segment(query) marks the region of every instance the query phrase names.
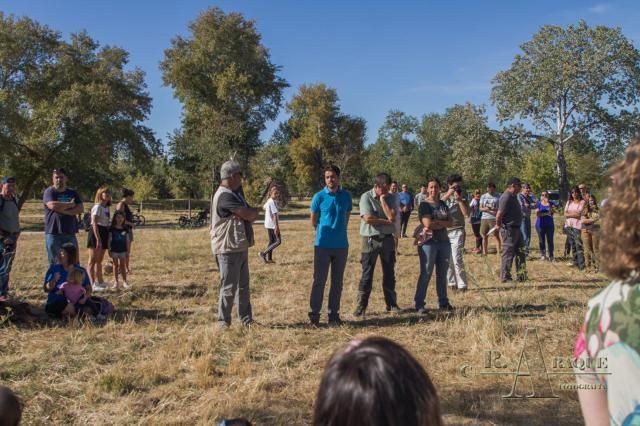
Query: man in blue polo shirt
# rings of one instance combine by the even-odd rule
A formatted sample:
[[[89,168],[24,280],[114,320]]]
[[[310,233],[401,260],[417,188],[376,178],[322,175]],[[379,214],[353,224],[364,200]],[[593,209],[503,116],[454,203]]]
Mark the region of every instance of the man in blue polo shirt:
[[[322,307],[324,290],[329,270],[331,266],[331,284],[328,305],[328,317],[330,325],[342,325],[339,313],[343,282],[343,277],[348,255],[348,248],[347,227],[352,206],[352,198],[349,192],[340,188],[340,169],[334,165],[324,168],[324,178],[326,187],[314,195],[311,205],[311,222],[316,231],[314,253],[314,268],[313,283],[310,298],[310,306],[309,319],[313,326],[319,326],[320,312]]]

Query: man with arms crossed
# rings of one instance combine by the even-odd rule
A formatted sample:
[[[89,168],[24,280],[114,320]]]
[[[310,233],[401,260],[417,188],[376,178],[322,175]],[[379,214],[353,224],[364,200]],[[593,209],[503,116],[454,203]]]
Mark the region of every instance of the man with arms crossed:
[[[220,175],[221,183],[213,198],[211,208],[211,226],[210,230],[212,251],[216,259],[220,276],[220,288],[218,308],[218,327],[222,329],[228,328],[231,323],[231,313],[235,297],[238,304],[238,316],[243,325],[249,325],[254,324],[250,299],[250,279],[248,257],[248,248],[254,245],[254,234],[252,224],[258,216],[258,210],[250,207],[244,198],[242,188],[243,175],[240,165],[234,161],[227,161],[221,167]]]
[[[340,169],[334,165],[324,168],[325,188],[315,194],[312,200],[310,218],[315,231],[313,284],[311,289],[309,318],[312,326],[318,326],[323,302],[323,296],[329,270],[331,266],[331,284],[328,303],[328,319],[330,325],[342,325],[339,313],[343,282],[343,277],[348,255],[348,247],[347,228],[352,207],[352,198],[350,193],[340,188]]]
[[[50,267],[54,264],[59,251],[63,244],[71,243],[78,249],[78,243],[76,237],[78,230],[78,226],[76,216],[83,213],[83,205],[80,195],[74,190],[66,187],[67,178],[65,169],[61,168],[57,168],[53,170],[52,179],[53,185],[46,189],[43,194],[45,237],[45,243]]]

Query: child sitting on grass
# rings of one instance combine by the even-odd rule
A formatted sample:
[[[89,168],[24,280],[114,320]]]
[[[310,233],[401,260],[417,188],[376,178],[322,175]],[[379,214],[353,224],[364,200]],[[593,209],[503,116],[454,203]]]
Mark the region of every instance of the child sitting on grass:
[[[129,240],[128,230],[125,226],[125,217],[123,213],[119,211],[116,211],[112,219],[109,235],[109,252],[113,262],[113,271],[116,284],[116,289],[120,289],[121,285],[118,276],[121,275],[123,279],[123,283],[122,287],[126,289],[129,288],[127,281],[126,262]]]

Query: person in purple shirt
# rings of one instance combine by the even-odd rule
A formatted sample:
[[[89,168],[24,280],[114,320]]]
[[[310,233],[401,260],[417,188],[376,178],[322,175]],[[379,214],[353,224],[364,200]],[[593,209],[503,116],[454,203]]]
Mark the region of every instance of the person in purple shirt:
[[[57,168],[53,170],[52,180],[54,184],[46,189],[43,194],[45,244],[48,257],[49,265],[56,264],[56,257],[63,244],[70,243],[78,247],[76,236],[78,230],[78,226],[76,216],[83,213],[84,209],[81,197],[75,190],[67,188],[66,183],[67,179],[66,172],[63,168]]]

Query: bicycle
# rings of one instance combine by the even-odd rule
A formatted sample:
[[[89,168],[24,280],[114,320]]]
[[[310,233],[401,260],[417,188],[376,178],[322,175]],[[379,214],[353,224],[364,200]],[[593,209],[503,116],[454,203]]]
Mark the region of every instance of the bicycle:
[[[140,212],[139,208],[138,208],[135,214],[132,215],[133,222],[136,227],[140,226],[144,226],[146,222],[146,220],[144,216],[138,213]]]

